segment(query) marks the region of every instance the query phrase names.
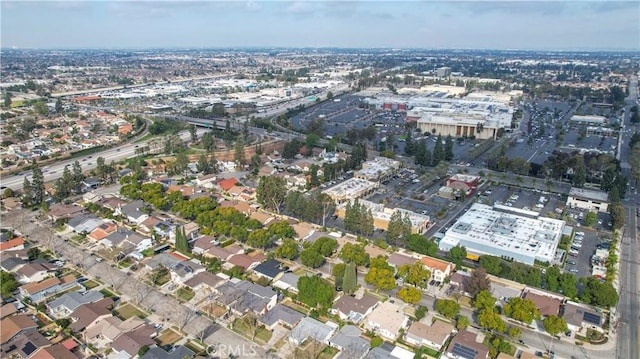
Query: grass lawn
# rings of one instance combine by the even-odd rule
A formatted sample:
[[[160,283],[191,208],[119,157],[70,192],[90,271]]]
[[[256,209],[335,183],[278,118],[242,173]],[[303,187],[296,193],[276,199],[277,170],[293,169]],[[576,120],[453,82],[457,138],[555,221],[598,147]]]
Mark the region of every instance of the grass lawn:
[[[334,357],[339,351],[338,349],[333,347],[327,346],[321,351],[319,357],[318,355],[318,359],[330,359]]]
[[[82,283],[86,289],[87,288],[89,290],[94,288],[100,285],[100,284],[93,280],[88,280]]]
[[[115,295],[115,294],[107,289],[103,289],[98,292],[102,293],[105,297],[114,297]]]
[[[163,331],[159,336],[155,338],[155,341],[161,346],[171,344],[173,344],[179,341],[182,337],[180,334],[172,329],[168,328]]]
[[[176,296],[180,299],[184,301],[188,301],[192,299],[195,295],[195,294],[191,288],[185,287],[180,287],[176,292]]]
[[[309,275],[307,274],[313,274],[304,268],[301,267],[297,269],[292,273],[300,277],[305,276]]]
[[[308,315],[310,311],[310,310],[302,306],[295,303],[290,300],[286,300],[282,302],[282,304],[289,307],[306,315]]]
[[[324,354],[327,347],[326,345],[312,340],[308,340],[304,343],[304,347],[299,347],[295,348],[294,358],[308,359],[315,358],[319,358],[328,359],[333,357],[326,354]]]
[[[383,294],[379,293],[378,293],[374,291],[367,291],[367,293],[372,295],[379,299],[381,301],[386,301],[388,298],[389,297]]]
[[[134,316],[138,316],[139,318],[144,319],[148,314],[138,309],[131,304],[129,303],[128,303],[116,308],[114,312],[116,316],[121,317],[121,319],[126,320]]]
[[[240,318],[235,320],[232,326],[233,330],[243,335],[249,339],[253,336],[252,332],[243,319],[244,318]],[[254,341],[259,343],[266,344],[270,339],[273,334],[262,326],[256,329]]]
[[[140,143],[148,140],[155,137],[159,137],[157,135],[153,135],[149,133],[147,133],[147,134],[134,141],[133,143]]]
[[[202,353],[205,349],[196,342],[194,341],[190,341],[186,343],[185,346],[186,347],[191,350],[195,353],[197,354]]]

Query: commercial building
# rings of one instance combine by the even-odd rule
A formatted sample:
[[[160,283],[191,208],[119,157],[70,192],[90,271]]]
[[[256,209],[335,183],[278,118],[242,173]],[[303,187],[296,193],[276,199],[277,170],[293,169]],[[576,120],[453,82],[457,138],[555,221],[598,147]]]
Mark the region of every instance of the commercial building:
[[[515,210],[509,207],[499,206],[492,206],[475,203],[466,213],[462,215],[439,242],[439,249],[447,251],[458,245],[465,246],[470,258],[475,259],[479,256],[484,254],[507,258],[533,266],[536,260],[552,263],[565,225],[564,221],[539,216],[537,212],[522,210]]]
[[[333,199],[336,203],[340,203],[364,197],[374,192],[379,187],[378,183],[359,178],[352,178],[325,190],[323,192]]]
[[[451,76],[451,68],[449,67],[441,67],[436,70],[436,76],[439,78],[445,78]]]
[[[607,193],[599,190],[583,189],[572,187],[568,196],[566,205],[571,208],[578,208],[593,211],[604,212],[604,213],[608,212],[608,197]]]
[[[381,182],[386,180],[393,176],[398,171],[401,166],[401,162],[384,157],[376,157],[375,160],[364,162],[362,165],[362,169],[354,174],[354,177],[357,178],[375,182]]]
[[[578,115],[573,115],[570,120],[574,122],[585,124],[590,124],[601,125],[605,124],[606,120],[607,119],[603,116],[589,115],[584,116]]]
[[[396,212],[400,212],[403,217],[407,215],[411,223],[412,233],[423,234],[429,226],[430,216],[420,214],[401,208],[389,208],[384,206],[384,205],[361,199],[359,203],[368,209],[371,210],[374,221],[374,227],[377,229],[387,230],[392,215]],[[336,213],[340,218],[344,218],[346,214],[346,207],[349,202],[343,202],[336,209]]]
[[[427,132],[433,135],[449,136],[456,137],[473,137],[477,139],[497,139],[497,134],[499,129],[504,127],[499,121],[492,119],[485,115],[469,113],[457,113],[452,113],[426,114],[417,121],[418,128],[423,132]]]

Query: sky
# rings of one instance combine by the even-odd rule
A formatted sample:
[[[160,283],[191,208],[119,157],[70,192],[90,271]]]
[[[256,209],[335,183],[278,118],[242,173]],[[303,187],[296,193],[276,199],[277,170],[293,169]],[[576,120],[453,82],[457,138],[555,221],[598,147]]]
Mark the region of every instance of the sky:
[[[230,47],[309,47],[467,49],[569,50],[640,50],[640,1],[428,1],[253,1],[98,1],[47,1],[1,0],[0,5],[0,45],[4,48],[207,48]]]

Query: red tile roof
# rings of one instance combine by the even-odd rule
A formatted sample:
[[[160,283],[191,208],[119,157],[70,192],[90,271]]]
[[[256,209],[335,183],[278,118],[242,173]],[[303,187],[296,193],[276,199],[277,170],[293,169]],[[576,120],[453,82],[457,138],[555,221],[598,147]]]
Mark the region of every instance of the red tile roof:
[[[233,177],[231,178],[225,179],[219,182],[219,186],[225,191],[227,191],[237,184],[239,182],[234,178]]]

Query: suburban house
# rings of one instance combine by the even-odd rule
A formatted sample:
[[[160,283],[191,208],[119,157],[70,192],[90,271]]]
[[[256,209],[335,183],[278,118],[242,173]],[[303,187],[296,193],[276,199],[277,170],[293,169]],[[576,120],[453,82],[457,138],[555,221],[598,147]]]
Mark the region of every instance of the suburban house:
[[[417,321],[412,323],[405,335],[405,341],[417,347],[426,346],[438,351],[440,351],[446,342],[450,335],[454,332],[455,328],[452,324],[440,320],[436,320],[429,326]]]
[[[341,320],[350,321],[354,323],[359,323],[376,308],[379,302],[377,298],[369,294],[365,294],[360,298],[353,297],[349,295],[343,295],[334,303],[333,307],[330,311],[333,315],[338,315]]]
[[[145,325],[134,330],[120,335],[110,344],[115,357],[128,359],[137,357],[140,348],[147,345],[148,347],[157,345],[155,341],[152,338],[156,333],[155,329],[149,325]]]
[[[76,278],[72,275],[67,275],[67,276],[60,278],[55,277],[49,278],[39,282],[34,282],[23,285],[18,288],[21,298],[29,298],[32,302],[37,303],[59,292],[61,292],[71,288],[76,285]]]
[[[415,263],[419,260],[415,258],[410,256],[398,253],[394,253],[389,256],[387,262],[397,270],[398,267],[406,265],[410,265]]]
[[[253,252],[252,255],[242,254],[236,254],[231,256],[227,258],[227,263],[225,264],[227,267],[240,266],[244,271],[252,269],[262,262],[262,261],[266,259],[265,255],[261,253],[257,253]]]
[[[288,307],[281,304],[276,304],[273,308],[265,313],[262,317],[258,319],[258,322],[262,324],[270,330],[274,330],[276,326],[281,325],[286,327],[291,328],[295,327],[301,319],[305,317],[303,314]]]
[[[260,211],[256,211],[258,212],[255,212],[250,215],[250,219],[254,219],[261,223],[261,224],[265,226],[269,225],[275,218],[272,216],[266,213]]]
[[[381,346],[373,348],[369,352],[365,357],[367,359],[413,359],[416,355],[412,352],[407,350],[402,347],[398,346],[394,346],[389,343],[384,342]]]
[[[293,273],[289,272],[283,274],[278,280],[273,283],[273,286],[280,289],[297,293],[298,289],[297,284],[298,284],[299,276]]]
[[[145,322],[136,316],[134,316],[124,321],[120,318],[111,316],[97,321],[86,327],[83,336],[84,341],[92,343],[96,343],[96,339],[107,340],[109,344],[114,341],[119,335],[135,329],[145,324]],[[94,346],[99,347],[100,345],[94,344]]]
[[[306,222],[298,222],[300,223],[293,224],[292,227],[294,230],[296,234],[296,238],[295,239],[300,241],[305,239],[312,235],[315,231],[315,229],[313,225]]]
[[[33,321],[29,315],[22,314],[7,317],[1,320],[0,321],[0,326],[2,329],[0,332],[0,345],[4,346],[13,339],[19,335],[23,333],[37,329],[38,325]]]
[[[604,322],[604,318],[602,314],[589,307],[573,302],[567,300],[562,309],[562,318],[564,318],[570,330],[578,332],[583,328],[600,329]]]
[[[10,240],[0,242],[0,252],[10,251],[23,250],[24,248],[24,239],[21,237],[15,237],[17,238],[9,239]]]
[[[93,240],[100,241],[109,236],[109,235],[117,230],[117,225],[114,223],[108,222],[106,222],[99,225],[99,226],[89,233],[88,237]]]
[[[203,235],[197,239],[192,243],[192,252],[195,254],[202,254],[212,247],[213,247],[219,244],[215,237],[207,235]]]
[[[56,268],[48,265],[44,265],[40,263],[29,263],[22,266],[17,270],[15,271],[18,282],[22,284],[41,281],[47,278],[51,274],[56,272]]]
[[[0,268],[5,271],[10,272],[14,272],[20,269],[20,268],[28,263],[26,260],[19,257],[14,257],[3,255],[2,256],[0,262]]]
[[[246,281],[233,278],[215,289],[217,295],[216,300],[240,316],[250,311],[255,313],[261,315],[272,309],[276,305],[277,299],[277,293],[269,287],[265,287]]]
[[[24,304],[18,301],[14,301],[16,302],[7,303],[1,306],[0,307],[0,319],[7,317],[16,313],[21,309],[25,307]]]
[[[211,292],[219,285],[225,280],[221,277],[211,273],[207,271],[203,271],[196,274],[192,277],[184,282],[185,285],[191,288],[196,292],[204,291]]]
[[[563,297],[551,294],[547,295],[539,291],[531,289],[528,289],[525,293],[523,299],[529,299],[534,302],[534,303],[538,309],[541,316],[545,317],[553,315],[559,315],[563,300]]]
[[[156,217],[151,216],[153,217],[149,217],[143,221],[137,226],[137,230],[147,235],[155,234],[159,238],[168,237],[171,232],[175,229],[175,225],[171,223],[166,222]]]
[[[329,341],[329,345],[340,350],[340,354],[337,358],[352,359],[361,359],[366,355],[370,348],[369,340],[367,340],[361,337],[362,331],[357,327],[353,325],[344,325]]]
[[[470,274],[466,272],[460,271],[456,271],[458,272],[453,273],[450,278],[449,280],[449,284],[453,287],[457,288],[458,292],[466,296],[470,296],[468,292],[466,290],[466,284],[470,276]]]
[[[176,359],[193,358],[195,355],[195,353],[186,347],[179,345],[175,345],[171,351],[172,352],[167,352],[159,347],[154,347],[149,349],[140,359]]]
[[[65,342],[45,347],[40,348],[30,359],[77,359],[78,357],[73,353],[65,346]]]
[[[51,345],[52,343],[36,330],[29,330],[14,337],[12,341],[6,345],[3,345],[0,353],[3,358],[28,358],[39,349]]]
[[[205,271],[207,269],[205,267],[197,263],[190,261],[181,261],[169,267],[171,279],[174,283],[181,284],[185,284],[186,281],[192,278],[197,274]]]
[[[466,330],[460,330],[451,341],[446,351],[443,355],[444,358],[459,359],[487,359],[489,356],[489,348],[485,345],[478,341],[478,338],[476,334]]]
[[[55,204],[50,207],[50,209],[48,213],[48,217],[53,221],[63,220],[75,217],[80,214],[85,212],[86,210],[84,207],[76,205],[68,204]]]
[[[92,214],[87,215],[81,214],[80,215],[70,218],[67,224],[68,228],[77,233],[89,233],[105,222],[105,221]]]
[[[270,259],[260,264],[253,269],[254,273],[260,277],[263,277],[271,281],[284,271],[281,268],[281,263],[274,259]]]
[[[521,289],[515,288],[514,287],[502,284],[496,281],[491,281],[490,290],[491,294],[498,300],[498,305],[505,304],[509,301],[510,298],[521,297],[523,291],[521,290],[526,286],[522,285]]]
[[[201,175],[196,178],[195,182],[196,186],[197,186],[210,189],[214,188],[214,183],[217,179],[215,174],[209,174],[207,175]]]
[[[299,346],[308,339],[311,339],[324,344],[328,344],[330,338],[338,326],[331,326],[309,317],[304,317],[291,331],[288,337],[290,342],[295,345]]]
[[[51,313],[56,317],[65,317],[69,315],[81,305],[95,302],[104,298],[103,294],[98,291],[89,291],[84,294],[80,292],[69,292],[52,301],[48,302],[46,305],[50,313]]]
[[[404,313],[399,305],[386,301],[377,306],[366,319],[365,328],[372,331],[389,340],[394,341],[398,339],[400,329],[403,329],[407,326],[409,319]]]
[[[70,324],[70,328],[75,332],[81,332],[86,328],[96,322],[105,318],[112,316],[111,309],[114,304],[114,300],[110,298],[104,298],[99,301],[92,303],[84,304],[80,306],[69,315],[73,322]]]
[[[115,214],[124,216],[128,222],[135,224],[140,224],[149,217],[148,214],[144,213],[143,210],[147,205],[141,200],[137,200],[132,202],[125,205],[120,206],[115,210]]]
[[[221,191],[225,192],[229,191],[232,187],[236,185],[239,182],[234,178],[233,177],[226,179],[222,179],[217,182],[214,187]]]
[[[430,257],[423,257],[420,261],[431,273],[431,279],[441,283],[445,281],[446,278],[450,276],[453,272],[455,268],[455,264],[450,262],[445,261]]]

